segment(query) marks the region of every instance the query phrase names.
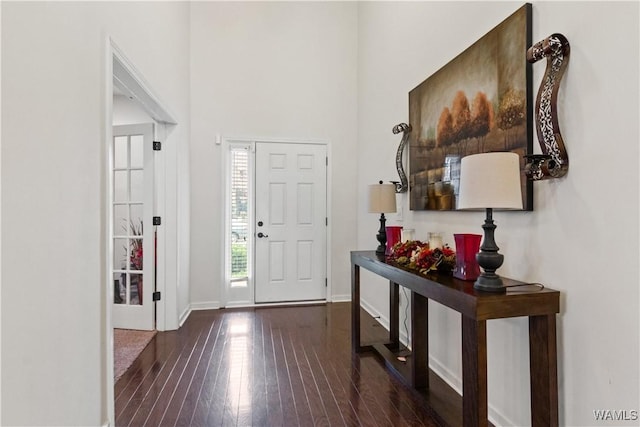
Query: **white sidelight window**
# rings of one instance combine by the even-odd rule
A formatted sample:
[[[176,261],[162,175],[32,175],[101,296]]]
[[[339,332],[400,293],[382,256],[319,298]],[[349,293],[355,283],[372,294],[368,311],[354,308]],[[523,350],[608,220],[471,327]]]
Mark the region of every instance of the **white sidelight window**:
[[[226,297],[225,305],[238,305],[253,303],[252,268],[253,237],[252,220],[253,181],[252,144],[245,142],[232,142],[227,143],[227,178],[225,236],[226,259],[225,271]]]

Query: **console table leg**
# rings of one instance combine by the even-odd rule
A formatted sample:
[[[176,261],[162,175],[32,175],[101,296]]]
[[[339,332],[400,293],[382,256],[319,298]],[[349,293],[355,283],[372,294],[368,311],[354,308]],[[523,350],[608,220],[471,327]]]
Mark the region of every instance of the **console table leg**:
[[[418,389],[423,388],[428,388],[428,376],[429,372],[428,365],[428,299],[421,295],[411,291],[411,338],[412,354],[410,358],[411,370],[411,386]]]
[[[462,314],[462,346],[463,350],[462,355],[463,387],[463,427],[488,427],[487,366],[486,321],[477,321]]]
[[[529,317],[530,374],[531,392],[531,414],[533,427],[542,426],[558,427],[558,396],[557,371],[556,324],[555,314],[549,315],[533,316]]]
[[[351,279],[351,310],[352,348],[352,353],[360,352],[361,337],[360,324],[360,266],[352,264]]]
[[[400,344],[399,337],[399,285],[390,280],[390,323],[389,336],[391,344],[394,348],[398,349]]]

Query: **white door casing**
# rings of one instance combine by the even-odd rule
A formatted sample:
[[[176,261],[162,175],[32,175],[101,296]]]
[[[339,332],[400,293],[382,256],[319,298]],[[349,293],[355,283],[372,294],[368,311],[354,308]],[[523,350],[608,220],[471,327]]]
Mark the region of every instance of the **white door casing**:
[[[113,313],[113,327],[127,329],[154,330],[154,304],[152,294],[154,290],[155,258],[154,228],[152,224],[154,209],[154,155],[153,146],[154,124],[149,124],[113,126],[112,154],[114,159],[112,172],[113,188],[112,213],[113,265],[111,265],[114,290]]]
[[[304,144],[267,142],[256,142],[255,203],[255,303],[326,300],[327,261],[326,256],[327,234],[327,149],[325,144]]]

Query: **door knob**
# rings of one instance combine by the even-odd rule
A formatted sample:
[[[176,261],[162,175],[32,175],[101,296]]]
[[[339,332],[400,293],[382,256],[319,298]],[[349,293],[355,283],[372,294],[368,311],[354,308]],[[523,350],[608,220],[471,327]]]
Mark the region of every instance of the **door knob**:
[[[257,235],[258,238],[265,238],[269,236],[261,232],[260,231]]]

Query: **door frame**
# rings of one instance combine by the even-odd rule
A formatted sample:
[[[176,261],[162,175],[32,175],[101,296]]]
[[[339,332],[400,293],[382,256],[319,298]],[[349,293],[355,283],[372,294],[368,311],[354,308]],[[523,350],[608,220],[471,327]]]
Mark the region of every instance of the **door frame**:
[[[332,279],[331,275],[332,267],[331,257],[332,215],[332,171],[332,145],[329,139],[258,137],[243,137],[221,136],[223,155],[219,156],[222,163],[219,168],[225,173],[224,181],[226,186],[223,192],[225,198],[224,202],[226,208],[227,202],[226,193],[228,189],[227,179],[228,173],[228,151],[230,143],[234,142],[247,144],[251,146],[250,152],[251,156],[250,164],[253,169],[252,174],[255,179],[255,151],[256,143],[279,143],[324,145],[326,149],[327,162],[326,177],[326,206],[328,223],[325,229],[326,233],[326,249],[325,254],[327,283],[325,301],[330,301],[332,294]],[[226,238],[224,237],[220,241],[224,264],[220,269],[220,283],[224,283],[220,293],[221,297],[220,306],[225,307],[228,302],[227,284],[225,274],[227,261],[226,256],[227,245]],[[255,289],[251,288],[251,300],[245,306],[258,306],[262,307],[273,305],[298,305],[302,302],[255,303]],[[220,225],[219,236],[226,236],[227,217],[223,215]],[[255,194],[252,194],[253,204],[251,218],[255,218]],[[251,278],[251,286],[255,286],[255,278]],[[255,252],[252,261],[255,263]],[[256,266],[252,265],[252,273]],[[244,305],[234,304],[235,307]]]
[[[101,290],[101,299],[99,311],[104,313],[103,347],[105,352],[102,376],[105,387],[103,391],[106,401],[107,425],[115,425],[114,369],[113,322],[112,308],[114,288],[112,282],[111,268],[113,261],[112,216],[111,201],[113,197],[113,185],[110,177],[113,164],[111,153],[111,146],[113,138],[113,98],[114,80],[117,81],[118,88],[131,98],[136,100],[156,123],[154,139],[161,137],[163,141],[167,139],[167,125],[176,125],[177,121],[171,111],[157,96],[143,76],[117,45],[111,36],[107,35],[105,39],[104,72],[103,94],[104,98],[103,146],[101,167],[103,203],[101,214],[102,229],[101,234],[103,256]],[[165,156],[161,156],[162,160],[156,162],[156,205],[160,210],[161,216],[164,212],[166,186],[165,173]],[[159,266],[165,266],[165,227],[158,227],[158,242],[156,253]],[[166,320],[166,298],[156,302],[156,328],[164,331]],[[157,289],[167,294],[163,267],[156,270]]]

